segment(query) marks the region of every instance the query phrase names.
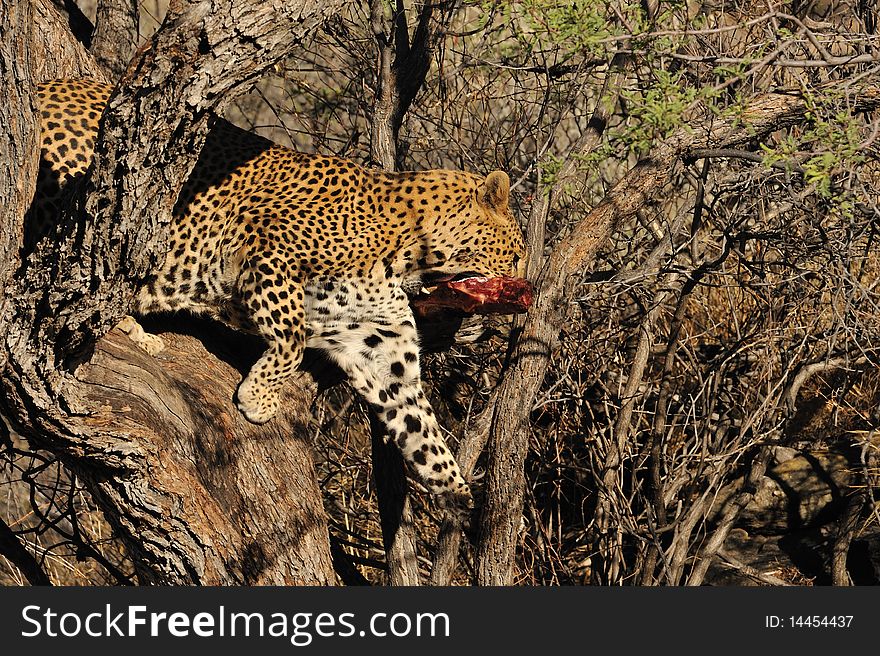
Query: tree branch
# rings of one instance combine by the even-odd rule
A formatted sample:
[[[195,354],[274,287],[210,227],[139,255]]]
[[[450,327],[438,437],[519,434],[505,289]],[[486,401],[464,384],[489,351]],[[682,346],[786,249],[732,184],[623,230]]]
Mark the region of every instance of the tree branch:
[[[0,554],[9,559],[21,572],[31,585],[52,585],[49,577],[31,553],[22,545],[17,536],[4,521],[0,518]]]
[[[371,129],[371,159],[387,170],[399,169],[399,131],[406,113],[423,85],[430,66],[430,58],[435,48],[445,34],[452,14],[453,2],[428,0],[423,6],[419,14],[417,28],[410,43],[406,10],[402,0],[398,0],[390,28],[387,34],[383,13],[383,1],[371,0],[370,9],[371,28],[377,43],[377,85]],[[434,17],[435,7],[440,13],[439,19]]]
[[[139,41],[139,0],[98,0],[95,27],[89,49],[98,63],[112,79],[120,78],[136,49]]]
[[[518,317],[512,334],[520,334],[511,345],[512,351],[511,364],[484,411],[489,450],[486,502],[482,510],[477,555],[477,577],[480,585],[510,585],[513,581],[513,552],[521,516],[525,482],[523,471],[528,441],[528,419],[534,397],[539,389],[551,352],[530,336],[552,331],[549,316],[543,317],[542,326],[533,323],[540,297],[536,294],[535,303],[524,322]],[[628,61],[616,56],[610,66],[591,119],[560,170],[556,184],[545,193],[537,194],[531,209],[527,227],[528,249],[528,278],[537,281],[536,291],[544,284],[555,286],[546,278],[546,270],[539,274],[540,263],[544,261],[545,224],[551,207],[570,184],[575,188],[580,176],[578,158],[589,153],[598,145],[608,121],[616,105]],[[528,396],[513,392],[510,382],[521,376],[528,380],[525,386],[532,391]],[[520,406],[514,410],[506,396],[507,392],[517,396]],[[565,271],[560,271],[555,285],[564,284],[568,277]],[[511,444],[502,444],[503,435],[518,434]],[[509,422],[506,430],[498,431],[498,421]],[[505,418],[499,417],[504,408],[513,413]],[[562,302],[561,288],[555,301]],[[551,309],[546,307],[537,311],[549,313]]]

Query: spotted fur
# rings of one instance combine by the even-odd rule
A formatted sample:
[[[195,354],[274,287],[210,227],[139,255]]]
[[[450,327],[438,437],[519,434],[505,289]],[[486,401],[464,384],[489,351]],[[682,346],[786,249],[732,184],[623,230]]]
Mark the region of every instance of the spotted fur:
[[[420,289],[426,277],[471,273],[488,276],[517,274],[525,252],[521,232],[508,207],[509,178],[501,171],[483,178],[469,173],[443,170],[391,173],[362,168],[344,159],[295,152],[218,120],[179,199],[165,264],[140,286],[135,311],[141,313],[184,310],[214,317],[237,329],[262,335],[269,347],[237,388],[237,406],[251,422],[269,421],[278,409],[278,392],[300,363],[305,345],[323,349],[345,370],[353,387],[373,406],[418,479],[430,490],[470,504],[470,492],[444,440],[421,385],[417,333],[406,293]],[[69,180],[83,174],[91,160],[99,121],[111,89],[90,80],[49,82],[39,87],[42,129],[41,197],[36,201],[34,226],[25,241],[33,243],[45,229],[44,217],[53,216],[60,191]],[[152,353],[162,349],[157,337],[147,335],[130,319],[120,326]]]

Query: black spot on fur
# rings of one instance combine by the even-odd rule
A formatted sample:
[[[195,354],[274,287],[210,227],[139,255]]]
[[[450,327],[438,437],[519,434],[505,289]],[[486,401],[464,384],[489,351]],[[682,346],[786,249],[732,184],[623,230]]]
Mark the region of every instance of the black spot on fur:
[[[408,414],[404,417],[406,425],[408,431],[412,433],[416,433],[421,432],[421,422],[418,418]]]

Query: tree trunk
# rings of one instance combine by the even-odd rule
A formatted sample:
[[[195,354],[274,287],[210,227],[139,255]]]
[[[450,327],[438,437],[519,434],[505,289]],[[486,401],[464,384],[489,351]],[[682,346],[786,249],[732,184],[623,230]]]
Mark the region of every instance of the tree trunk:
[[[423,85],[430,66],[431,56],[437,45],[444,36],[451,17],[452,1],[425,2],[419,12],[416,28],[411,39],[405,4],[402,0],[397,0],[392,9],[393,14],[388,27],[383,15],[385,4],[380,0],[370,0],[370,23],[377,45],[377,85],[371,124],[371,159],[386,170],[396,170],[401,165],[401,154],[399,150],[399,132],[406,113]]]
[[[212,339],[207,330],[199,338],[165,334],[166,349],[156,359],[139,350],[118,330],[102,339],[89,363],[80,366],[75,375],[92,411],[79,423],[80,435],[72,435],[88,453],[68,460],[87,485],[126,543],[142,582],[157,583],[238,584],[326,584],[334,581],[327,541],[327,528],[303,417],[308,417],[313,387],[299,382],[286,389],[283,415],[263,428],[246,422],[231,403],[241,373],[260,353],[258,343],[241,359],[221,352],[233,339]]]
[[[139,38],[139,4],[137,0],[98,0],[95,25],[90,51],[98,63],[113,80],[120,78],[137,47]]]
[[[41,80],[66,76],[102,77],[97,65],[74,39],[49,0],[15,3],[0,15],[0,86],[5,102],[0,108],[0,207],[5,208],[0,235],[0,413],[9,425],[32,443],[57,455],[88,487],[134,557],[140,580],[153,583],[241,584],[246,583],[326,584],[333,581],[326,523],[303,423],[312,391],[300,381],[287,389],[283,413],[265,427],[252,426],[235,409],[231,399],[241,374],[257,357],[261,348],[241,349],[242,337],[204,339],[165,335],[168,349],[155,359],[144,354],[118,331],[103,336],[128,310],[134,283],[164,256],[171,212],[179,190],[195,162],[216,112],[279,60],[343,2],[289,2],[282,5],[230,1],[174,3],[150,47],[140,50],[108,103],[92,170],[75,191],[58,241],[44,240],[23,264],[20,259],[23,219],[34,190],[38,155],[33,87]],[[186,321],[188,331],[202,324]]]

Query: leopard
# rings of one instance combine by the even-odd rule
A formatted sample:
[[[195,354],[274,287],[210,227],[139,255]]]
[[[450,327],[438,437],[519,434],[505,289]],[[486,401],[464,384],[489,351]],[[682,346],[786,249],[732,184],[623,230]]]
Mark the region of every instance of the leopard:
[[[187,312],[216,319],[238,331],[260,335],[267,347],[236,389],[235,404],[247,420],[260,425],[272,419],[279,407],[279,392],[301,364],[305,347],[323,350],[342,370],[355,391],[368,403],[384,426],[387,438],[398,447],[413,478],[427,490],[456,507],[473,508],[472,492],[449,448],[423,386],[418,333],[410,299],[431,284],[471,276],[523,276],[526,257],[523,233],[510,207],[510,177],[502,170],[483,176],[460,170],[387,171],[363,166],[345,158],[293,151],[216,116],[196,162],[177,198],[164,263],[138,284],[132,314],[140,316],[158,312]],[[100,121],[113,88],[94,79],[52,80],[37,86],[41,133],[41,162],[37,185],[45,187],[25,241],[33,243],[44,237],[69,185],[85,174],[94,156]],[[133,316],[126,316],[118,326],[139,346],[153,355],[164,349],[161,337],[145,332]]]

